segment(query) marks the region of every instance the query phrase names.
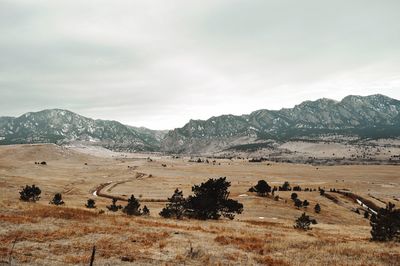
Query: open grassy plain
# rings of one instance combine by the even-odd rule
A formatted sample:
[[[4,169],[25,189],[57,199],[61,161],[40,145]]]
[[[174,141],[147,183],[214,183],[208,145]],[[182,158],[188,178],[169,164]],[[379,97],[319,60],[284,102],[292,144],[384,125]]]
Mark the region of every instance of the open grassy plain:
[[[400,206],[400,167],[387,165],[316,166],[297,164],[283,164],[270,162],[252,163],[242,159],[216,159],[216,163],[201,163],[191,162],[185,157],[176,158],[154,154],[133,154],[117,153],[81,147],[77,148],[45,144],[41,145],[20,145],[0,146],[0,262],[6,265],[66,265],[73,264],[88,265],[93,245],[96,245],[95,265],[126,265],[130,263],[140,265],[154,264],[169,265],[181,264],[190,265],[370,265],[400,265],[400,244],[371,242],[369,221],[363,217],[363,209],[351,199],[337,193],[329,193],[330,188],[347,189],[381,207],[390,201]],[[208,221],[163,219],[158,214],[176,188],[182,189],[185,196],[190,195],[192,185],[225,175],[231,183],[230,196],[244,204],[244,211],[233,220]],[[309,208],[296,209],[290,199],[291,192],[274,192],[279,198],[278,202],[271,197],[258,197],[247,190],[263,178],[272,186],[282,185],[284,181],[306,188],[318,189],[312,192],[298,191],[299,198],[310,202]],[[129,217],[120,212],[112,214],[104,207],[112,202],[109,198],[93,195],[97,194],[126,198],[133,194],[150,209],[151,217]],[[42,192],[41,199],[36,203],[19,202],[19,189],[27,184],[40,186]],[[293,229],[294,220],[305,211],[319,222],[308,232]],[[48,204],[55,193],[62,193],[66,205],[59,207]],[[97,208],[93,210],[86,209],[84,205],[89,198],[95,199]],[[320,195],[318,187],[324,188],[337,202]],[[313,207],[318,202],[323,210],[318,214],[314,213]],[[34,164],[45,160],[47,165]],[[356,208],[361,214],[355,213]]]

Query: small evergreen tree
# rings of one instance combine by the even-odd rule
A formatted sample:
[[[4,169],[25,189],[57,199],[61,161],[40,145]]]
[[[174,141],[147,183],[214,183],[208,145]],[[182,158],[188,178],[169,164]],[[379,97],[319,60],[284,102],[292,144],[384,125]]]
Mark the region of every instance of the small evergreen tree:
[[[183,217],[185,208],[185,200],[183,196],[183,192],[181,191],[177,188],[171,198],[168,198],[168,202],[166,206],[162,210],[159,214],[163,217],[166,218],[175,218],[180,219]]]
[[[318,190],[320,191],[320,195],[323,196],[324,196],[325,192],[325,190],[323,189]]]
[[[298,194],[296,193],[292,193],[291,195],[291,199],[294,201],[298,198]]]
[[[96,208],[95,204],[95,200],[91,199],[88,199],[86,204],[84,205],[88,208]]]
[[[400,242],[400,209],[395,209],[395,204],[389,203],[386,208],[382,208],[378,211],[377,215],[373,214],[370,220],[370,223],[372,228],[371,232],[372,240],[379,241],[395,241]]]
[[[301,206],[302,208],[303,203],[300,199],[296,198],[294,201],[294,206],[298,208],[298,210]]]
[[[311,220],[309,216],[304,213],[300,216],[300,217],[296,219],[295,223],[294,228],[299,229],[305,230],[309,230],[311,229],[310,224],[311,226]]]
[[[30,186],[27,185],[19,192],[20,196],[20,200],[29,202],[27,201],[35,202],[39,200],[40,198],[41,191],[40,188],[34,185]]]
[[[254,186],[255,193],[256,191],[259,196],[265,196],[269,193],[271,192],[271,188],[265,180],[259,180],[256,186]]]
[[[321,209],[320,205],[317,203],[314,208],[315,213],[320,213]]]
[[[288,181],[285,181],[281,188],[282,191],[290,191],[291,189],[290,185]]]
[[[304,206],[302,207],[306,207],[305,208],[309,206],[309,202],[306,200],[304,200],[302,204]]]
[[[116,205],[117,201],[117,199],[115,198],[112,199],[112,204],[107,206],[106,206],[108,210],[113,211],[111,212],[116,212],[120,209],[122,209],[122,206],[120,205]]]
[[[185,213],[188,217],[202,220],[211,219],[219,219],[221,215],[230,219],[234,218],[235,213],[240,214],[243,210],[243,205],[235,200],[229,199],[229,193],[228,189],[230,186],[230,182],[226,181],[226,177],[221,177],[217,179],[210,179],[206,182],[192,187],[194,195],[187,198],[185,205]]]
[[[133,196],[135,195],[131,195],[131,196],[128,200],[128,204],[124,207],[122,211],[128,215],[133,215],[138,216],[142,214],[140,208],[140,204],[138,200]]]
[[[145,216],[149,216],[150,215],[150,211],[147,207],[146,204],[143,208],[143,215]]]
[[[56,193],[53,198],[50,202],[50,204],[59,205],[63,205],[64,203],[63,199],[62,201],[62,197],[61,193]]]

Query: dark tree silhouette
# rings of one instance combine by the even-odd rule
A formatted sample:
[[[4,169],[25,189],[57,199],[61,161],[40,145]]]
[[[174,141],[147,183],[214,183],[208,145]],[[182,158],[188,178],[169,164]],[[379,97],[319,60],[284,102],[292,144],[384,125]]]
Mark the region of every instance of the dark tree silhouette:
[[[128,200],[128,204],[124,207],[122,211],[128,215],[133,215],[138,216],[142,214],[140,208],[140,204],[138,200],[133,196],[135,195],[131,195],[131,196]]]
[[[304,213],[300,216],[300,217],[296,219],[295,223],[294,228],[299,229],[306,230],[310,230],[311,228],[310,226],[312,222],[309,216]],[[315,222],[316,224],[316,221]]]
[[[318,190],[320,191],[320,195],[323,196],[325,194],[325,190],[323,189]]]
[[[294,201],[298,198],[298,194],[296,193],[292,193],[291,195],[291,199]]]
[[[143,212],[142,215],[147,216],[151,215],[150,214],[150,210],[147,208],[146,204],[143,208]]]
[[[302,204],[304,206],[302,207],[306,207],[305,208],[309,206],[309,202],[306,200],[304,200]]]
[[[314,208],[314,210],[316,213],[320,213],[321,209],[320,205],[317,203]]]
[[[34,185],[30,186],[27,185],[19,192],[20,196],[20,200],[30,202],[28,201],[34,202],[38,201],[40,198],[41,191],[40,188]]]
[[[183,217],[185,208],[185,200],[183,196],[183,192],[181,191],[177,188],[171,198],[168,198],[168,202],[166,206],[162,210],[159,214],[163,217],[166,218],[175,218],[180,219]]]
[[[290,191],[291,189],[290,185],[288,181],[285,181],[281,188],[282,191]]]
[[[254,186],[254,191],[260,196],[265,196],[269,193],[271,192],[271,188],[265,180],[259,180],[256,186]]]
[[[395,209],[395,204],[389,203],[386,208],[382,208],[378,211],[377,215],[373,214],[370,220],[370,223],[372,228],[371,232],[372,240],[379,241],[393,241],[400,242],[400,209]]]
[[[295,191],[302,191],[301,187],[297,185],[298,186],[294,186],[292,190]]]
[[[296,207],[298,208],[302,207],[303,203],[300,199],[296,198],[294,201],[295,208]]]
[[[254,187],[250,187],[252,188],[249,188],[248,192],[256,192],[255,188]]]
[[[88,199],[86,204],[84,205],[88,208],[96,208],[95,204],[95,200],[91,199]]]
[[[120,205],[116,205],[117,201],[117,199],[115,198],[112,199],[112,204],[107,206],[106,206],[108,210],[113,211],[111,212],[116,212],[121,209],[122,209],[122,206]]]
[[[56,193],[53,198],[50,202],[50,204],[59,205],[63,205],[64,203],[63,199],[62,201],[62,197],[61,193]]]
[[[243,210],[243,205],[235,200],[229,199],[228,200],[229,194],[228,188],[230,187],[230,182],[226,181],[226,177],[222,177],[217,179],[210,179],[206,182],[192,187],[194,195],[188,197],[185,206],[185,215],[191,218],[206,220],[204,219],[219,219],[221,215],[230,219],[233,219],[235,213],[240,214]]]

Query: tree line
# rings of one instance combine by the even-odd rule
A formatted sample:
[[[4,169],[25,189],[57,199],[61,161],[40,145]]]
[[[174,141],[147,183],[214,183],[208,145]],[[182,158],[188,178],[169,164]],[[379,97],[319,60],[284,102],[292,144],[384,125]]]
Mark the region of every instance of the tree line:
[[[182,190],[176,189],[159,215],[165,218],[183,219],[183,217],[203,220],[212,219],[216,220],[222,217],[233,219],[235,215],[243,212],[243,205],[237,201],[229,198],[229,188],[232,184],[224,177],[214,179],[212,178],[199,185],[194,185],[192,188],[193,195],[184,198]],[[375,241],[396,241],[400,242],[400,209],[396,209],[394,204],[390,203],[385,208],[381,208],[376,214],[372,214],[370,218],[371,232],[371,239]],[[139,200],[132,194],[125,206],[117,205],[117,199],[112,199],[112,203],[105,207],[109,210],[115,212],[120,210],[127,215],[142,216],[146,216],[150,215],[150,211],[147,206],[141,207]],[[26,185],[19,192],[21,201],[30,202],[35,202],[39,200],[42,191],[39,187]],[[315,224],[316,221],[304,213],[296,219],[294,227],[297,229],[309,230],[311,224]],[[265,196],[271,192],[271,188],[265,180],[260,180],[251,190],[261,196]],[[299,208],[308,206],[308,200],[300,201],[296,193],[292,193],[291,198],[294,202],[295,206]],[[56,193],[53,198],[49,203],[57,206],[65,204],[60,193]],[[95,200],[89,198],[85,205],[88,208],[96,208]],[[321,207],[318,203],[314,206],[315,213],[320,213]],[[287,188],[289,184],[285,182],[282,187]],[[324,196],[324,191],[320,189],[320,194]],[[369,214],[363,217],[369,218]]]

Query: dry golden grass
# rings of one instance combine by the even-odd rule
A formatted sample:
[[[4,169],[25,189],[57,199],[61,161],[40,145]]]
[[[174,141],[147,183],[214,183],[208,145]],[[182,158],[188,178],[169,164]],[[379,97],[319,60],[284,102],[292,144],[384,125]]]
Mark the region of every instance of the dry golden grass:
[[[147,155],[142,158],[124,158],[123,162],[115,158],[100,158],[74,152],[51,145],[0,147],[0,261],[7,260],[14,242],[13,265],[87,265],[94,244],[97,248],[95,261],[100,265],[126,265],[130,263],[141,265],[155,264],[160,265],[368,265],[400,265],[400,243],[379,243],[370,241],[368,220],[350,210],[358,206],[351,199],[342,195],[331,193],[340,204],[337,204],[316,192],[298,192],[299,198],[310,202],[310,208],[297,210],[290,199],[291,192],[279,192],[280,202],[269,198],[260,198],[246,191],[260,179],[266,179],[271,185],[280,185],[284,180],[307,187],[347,188],[378,205],[393,198],[400,190],[399,168],[391,166],[365,166],[315,167],[302,165],[272,164],[252,164],[239,160],[219,160],[221,165],[211,165],[188,163],[186,159],[156,158],[151,162],[146,162]],[[233,220],[207,221],[163,219],[157,215],[164,205],[161,201],[171,196],[176,187],[183,189],[186,196],[190,193],[191,186],[208,178],[226,175],[232,183],[231,196],[244,204],[244,212]],[[97,210],[84,209],[84,204],[88,198],[94,198],[92,193],[97,186],[114,181],[107,189],[107,193],[123,197],[133,194],[155,200],[146,204],[151,210],[151,217],[128,217],[120,212],[99,214],[110,203],[110,199],[96,198]],[[42,197],[38,203],[26,203],[18,201],[18,191],[24,184],[36,184],[43,190]],[[294,230],[293,221],[305,211],[319,222],[308,232]],[[57,207],[47,204],[56,192],[61,192],[66,205]],[[322,208],[321,214],[314,214],[313,207],[318,202]],[[46,160],[49,165],[42,167],[33,163],[39,160]],[[145,174],[138,178],[137,171]],[[161,163],[166,163],[169,167],[161,167]]]
[[[109,215],[95,215],[90,211],[77,212],[74,208],[37,205],[32,209],[31,205],[26,211],[16,210],[18,220],[27,221],[33,210],[37,210],[34,223],[30,223],[30,230],[26,230],[26,223],[16,223],[12,218],[2,223],[10,229],[0,234],[0,255],[2,259],[7,258],[13,242],[17,240],[14,257],[19,263],[38,264],[56,259],[56,264],[60,261],[71,264],[86,264],[94,243],[97,249],[96,257],[102,261],[110,260],[114,262],[133,261],[138,264],[159,260],[172,264],[182,262],[189,264],[220,263],[224,264],[238,260],[245,264],[286,265],[301,263],[316,265],[330,263],[334,265],[343,265],[343,262],[354,265],[396,265],[400,258],[400,244],[371,242],[366,234],[348,235],[352,228],[345,228],[341,233],[334,233],[325,229],[315,228],[309,232],[302,232],[285,225],[263,221],[235,221],[205,222],[201,227],[200,224],[204,222],[187,220],[179,221]],[[71,211],[71,215],[60,215],[50,216],[51,211],[57,212],[60,207],[64,213]],[[83,223],[82,216],[88,217]],[[43,229],[49,226],[53,229]]]

